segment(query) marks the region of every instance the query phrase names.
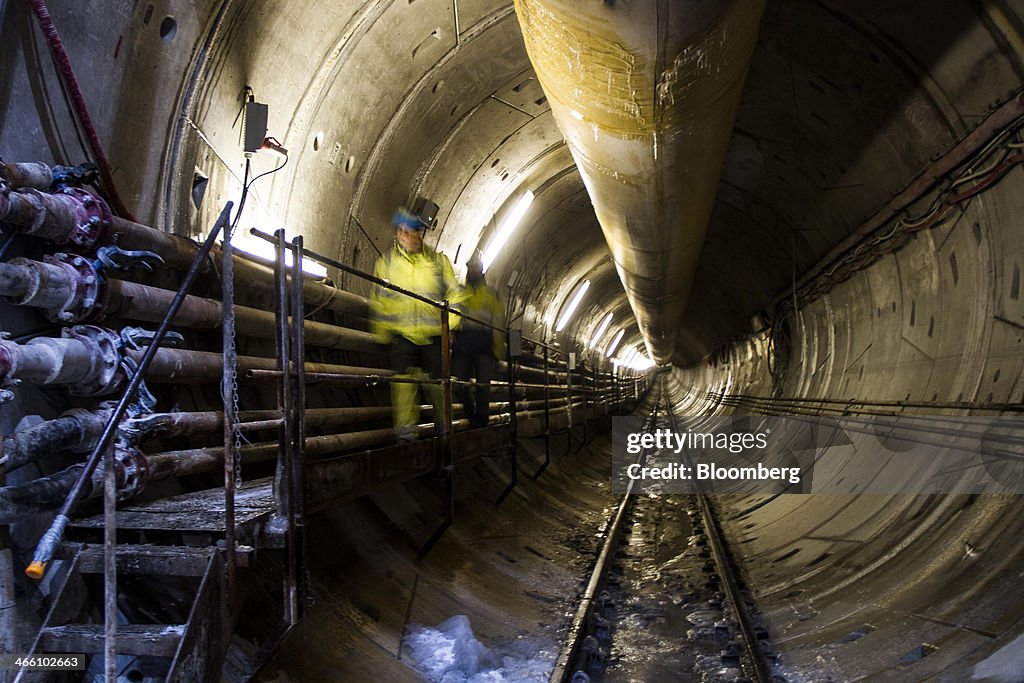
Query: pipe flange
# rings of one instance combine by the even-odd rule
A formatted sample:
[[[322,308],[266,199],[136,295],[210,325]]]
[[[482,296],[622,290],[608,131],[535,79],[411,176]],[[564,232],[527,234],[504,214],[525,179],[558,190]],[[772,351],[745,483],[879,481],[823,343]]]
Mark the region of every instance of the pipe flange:
[[[114,445],[114,462],[117,497],[119,501],[129,499],[142,491],[150,476],[150,469],[147,457],[138,448],[119,442]],[[105,458],[102,458],[91,478],[93,491],[103,491],[105,474]]]
[[[44,309],[44,315],[52,321],[68,323],[81,321],[87,319],[97,310],[105,292],[105,282],[89,259],[81,256],[62,252],[42,257],[45,263],[62,267],[69,272],[72,285],[67,300],[59,307]]]
[[[76,245],[82,252],[92,250],[97,246],[109,242],[112,219],[112,213],[107,203],[97,196],[87,191],[77,188],[63,188],[62,193],[77,198],[79,206],[76,215],[76,223],[67,236],[67,242]]]
[[[14,368],[15,361],[9,346],[18,346],[14,343],[5,340],[6,333],[0,333],[0,388],[9,388],[17,385],[20,380],[11,379],[10,375]],[[1,401],[8,400],[14,396],[10,397]]]
[[[97,396],[109,394],[117,390],[125,378],[120,366],[120,337],[115,333],[108,329],[92,325],[76,325],[62,330],[62,337],[78,340],[93,347],[93,370],[88,378],[67,387],[71,395],[87,396]]]
[[[142,491],[150,476],[150,470],[148,460],[144,454],[137,448],[119,442],[115,447],[115,460],[118,500],[124,500],[133,497]]]

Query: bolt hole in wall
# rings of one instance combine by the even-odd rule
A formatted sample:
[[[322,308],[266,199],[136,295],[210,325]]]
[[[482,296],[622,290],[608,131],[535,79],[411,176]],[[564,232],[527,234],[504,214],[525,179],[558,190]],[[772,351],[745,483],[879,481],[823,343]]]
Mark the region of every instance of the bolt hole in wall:
[[[171,42],[176,34],[177,26],[176,20],[172,16],[167,16],[162,20],[159,31],[161,38],[165,43]]]
[[[322,139],[323,135],[322,132],[317,132],[314,136],[312,144],[313,151],[315,152],[320,150],[322,143]]]

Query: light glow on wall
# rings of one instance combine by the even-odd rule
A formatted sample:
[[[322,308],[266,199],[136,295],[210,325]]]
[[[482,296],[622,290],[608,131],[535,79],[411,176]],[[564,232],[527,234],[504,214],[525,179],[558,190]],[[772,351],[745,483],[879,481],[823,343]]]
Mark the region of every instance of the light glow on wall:
[[[589,349],[593,349],[606,331],[612,319],[612,314],[610,311],[602,321],[592,337],[588,346]]]
[[[512,233],[521,221],[532,202],[534,198],[532,191],[527,190],[508,213],[482,254],[481,259],[484,272],[486,271],[505,245]]]
[[[590,280],[585,280],[578,289],[557,323],[554,331],[561,332],[568,323],[590,285]]]

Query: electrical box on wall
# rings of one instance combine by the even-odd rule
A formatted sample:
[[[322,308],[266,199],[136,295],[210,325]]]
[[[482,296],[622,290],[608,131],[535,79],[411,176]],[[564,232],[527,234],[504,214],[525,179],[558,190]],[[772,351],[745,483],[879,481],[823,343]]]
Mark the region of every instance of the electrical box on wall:
[[[509,357],[514,358],[522,356],[522,329],[511,329],[509,332]]]
[[[249,153],[255,153],[261,149],[268,129],[268,105],[249,100],[245,103],[244,120],[244,152]]]

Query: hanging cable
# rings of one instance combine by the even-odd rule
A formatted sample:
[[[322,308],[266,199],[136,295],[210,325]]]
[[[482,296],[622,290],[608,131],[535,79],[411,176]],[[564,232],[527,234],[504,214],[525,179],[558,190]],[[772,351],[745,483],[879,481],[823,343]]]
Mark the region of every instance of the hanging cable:
[[[111,206],[118,215],[136,223],[138,221],[126,207],[120,197],[113,179],[110,166],[92,120],[90,114],[64,46],[50,15],[44,0],[31,0],[34,13],[50,47],[60,75],[68,90],[73,104],[73,112],[79,121],[91,149],[98,168],[103,185],[110,200]]]

